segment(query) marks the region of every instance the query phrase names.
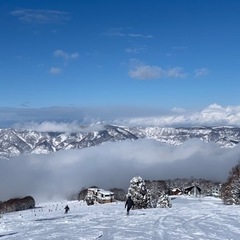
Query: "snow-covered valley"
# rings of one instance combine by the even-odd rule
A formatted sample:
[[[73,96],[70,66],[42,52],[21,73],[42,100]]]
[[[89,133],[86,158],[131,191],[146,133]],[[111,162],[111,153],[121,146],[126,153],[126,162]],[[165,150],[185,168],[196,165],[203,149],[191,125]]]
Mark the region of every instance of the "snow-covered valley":
[[[91,206],[87,206],[84,202],[74,201],[67,201],[42,203],[38,203],[35,209],[3,214],[0,219],[0,238],[3,240],[7,239],[28,240],[57,239],[57,240],[108,239],[147,239],[153,239],[174,240],[178,239],[209,240],[238,240],[240,236],[240,210],[239,206],[225,206],[220,199],[211,197],[193,197],[179,196],[172,200],[172,208],[160,208],[131,210],[128,217],[124,208],[124,202],[120,202],[105,204],[99,204]],[[64,214],[64,207],[68,204],[70,211],[68,214]]]

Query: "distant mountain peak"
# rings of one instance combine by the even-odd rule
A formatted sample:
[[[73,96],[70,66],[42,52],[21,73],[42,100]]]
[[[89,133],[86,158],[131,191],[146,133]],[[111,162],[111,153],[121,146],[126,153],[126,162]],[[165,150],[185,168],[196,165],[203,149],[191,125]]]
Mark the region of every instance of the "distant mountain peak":
[[[240,141],[240,128],[233,127],[229,126],[209,127],[200,126],[196,127],[179,127],[175,128],[153,127],[128,127],[113,125],[105,125],[99,130],[72,132],[73,133],[55,132],[39,132],[31,130],[15,129],[14,128],[0,129],[0,158],[5,159],[9,159],[16,156],[34,154],[46,154],[59,151],[59,150],[78,149],[95,146],[107,142],[116,142],[128,140],[151,139],[163,143],[176,146],[181,144],[186,141],[192,139],[199,139],[205,142],[214,142],[221,147],[230,148],[235,147]]]

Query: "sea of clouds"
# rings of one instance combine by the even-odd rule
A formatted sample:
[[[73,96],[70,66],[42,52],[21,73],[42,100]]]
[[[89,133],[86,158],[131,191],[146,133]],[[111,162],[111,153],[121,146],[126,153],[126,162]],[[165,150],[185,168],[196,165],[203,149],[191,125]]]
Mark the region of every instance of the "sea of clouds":
[[[68,150],[46,155],[37,155],[21,156],[7,160],[0,160],[0,201],[12,197],[32,195],[41,200],[46,199],[63,198],[84,188],[94,185],[104,188],[118,187],[127,190],[132,177],[139,175],[146,179],[167,179],[188,177],[201,178],[218,181],[225,181],[231,168],[237,163],[239,157],[240,145],[230,149],[220,148],[216,143],[205,143],[199,140],[190,140],[179,146],[171,146],[151,140],[141,139],[136,141],[110,142],[99,146],[78,150]],[[151,110],[141,111],[141,109],[123,109],[119,111],[108,109],[89,109],[63,108],[29,109],[0,109],[1,114],[0,126],[4,126],[30,129],[44,132],[44,131],[67,132],[100,130],[104,124],[113,124],[131,126],[158,126],[162,127],[179,126],[194,126],[198,125],[211,126],[227,125],[232,126],[240,126],[240,106],[233,106],[223,107],[215,103],[200,111],[188,111],[179,108],[175,108],[168,112],[162,110],[161,114]]]
[[[240,148],[239,146],[231,149],[224,149],[213,143],[208,144],[198,140],[194,140],[188,141],[181,145],[176,147],[159,143],[153,140],[140,140],[136,141],[126,141],[122,142],[108,143],[99,146],[78,150],[68,150],[46,155],[36,155],[22,156],[8,160],[0,160],[0,180],[1,200],[19,196],[32,195],[38,200],[51,200],[61,198],[65,198],[70,194],[79,192],[81,188],[96,185],[99,187],[107,189],[114,187],[118,187],[127,190],[131,178],[137,175],[150,180],[180,178],[187,177],[202,178],[217,181],[225,181],[231,168],[236,164]]]

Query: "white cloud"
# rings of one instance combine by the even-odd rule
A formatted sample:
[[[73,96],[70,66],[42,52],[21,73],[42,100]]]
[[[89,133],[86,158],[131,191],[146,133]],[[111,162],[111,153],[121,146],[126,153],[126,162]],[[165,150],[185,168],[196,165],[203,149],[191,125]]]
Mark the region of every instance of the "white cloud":
[[[177,113],[182,113],[186,112],[186,109],[177,107],[175,107],[171,109],[172,112]]]
[[[207,68],[202,68],[200,69],[196,69],[194,72],[194,74],[195,78],[196,78],[208,75],[209,72]]]
[[[73,52],[75,53],[70,54],[70,59],[77,59],[79,57],[79,53],[77,52]]]
[[[185,73],[183,68],[179,67],[175,67],[166,69],[164,69],[158,66],[154,66],[146,65],[142,63],[135,59],[132,59],[130,63],[131,66],[128,74],[129,74],[130,77],[134,79],[147,80],[151,79],[170,78],[183,78],[188,75]]]
[[[104,124],[111,124],[131,126],[158,126],[162,127],[187,126],[194,126],[198,125],[207,126],[217,126],[221,125],[232,126],[236,126],[240,127],[240,106],[222,106],[218,104],[212,104],[207,107],[199,110],[190,110],[177,107],[167,110],[139,107],[123,106],[103,107],[95,108],[59,107],[41,108],[37,109],[33,108],[0,108],[0,113],[1,117],[0,122],[0,128],[4,126],[10,127],[14,124],[21,122],[21,123],[34,121],[38,123],[49,122],[53,122],[53,125],[58,123],[67,125],[71,123],[77,125],[76,120],[79,125],[88,125],[100,122]],[[70,127],[74,129],[74,126]]]
[[[30,9],[19,9],[21,10],[16,10],[11,12],[11,15],[16,17],[21,21],[25,22],[26,23],[30,23],[49,24],[59,24],[68,21],[70,18],[70,14],[66,12],[54,10],[48,10]]]
[[[209,126],[217,126],[221,125],[232,126],[240,126],[240,106],[231,106],[223,107],[217,104],[212,104],[200,111],[190,112],[186,110],[184,111],[175,111],[171,114],[163,115],[159,116],[145,117],[133,118],[125,120],[120,123],[124,125],[124,121],[126,125],[129,124],[134,126],[138,125],[143,126],[192,126],[196,125]]]
[[[58,123],[54,121],[48,122],[50,121],[45,121],[41,123],[34,122],[30,122],[18,124],[15,124],[15,127],[18,128],[28,129],[30,130],[42,132],[78,132],[80,129],[80,127],[77,122],[71,122],[67,123],[61,122]]]
[[[134,33],[128,33],[127,36],[135,38],[153,38],[153,35],[138,34]]]
[[[14,128],[31,130],[41,132],[88,132],[99,131],[104,129],[103,125],[100,123],[91,124],[88,126],[84,126],[77,121],[67,122],[46,121],[40,122],[42,123],[34,122],[33,121],[31,122],[18,123],[14,124]]]
[[[107,189],[113,187],[128,188],[130,179],[138,174],[145,179],[167,179],[188,177],[203,178],[211,180],[216,180],[225,181],[229,171],[235,163],[240,149],[236,147],[232,149],[221,149],[215,144],[208,144],[195,140],[189,141],[177,147],[169,146],[150,140],[140,140],[136,141],[127,141],[115,143],[109,143],[96,147],[78,150],[68,150],[46,155],[34,155],[18,157],[7,161],[0,161],[0,178],[1,200],[5,200],[11,197],[31,195],[38,201],[49,198],[66,197],[66,194],[79,192],[82,187],[87,187],[94,185]]]
[[[62,73],[62,69],[57,67],[52,67],[49,69],[49,73],[55,75],[61,74]]]
[[[128,29],[120,28],[113,28],[109,29],[106,33],[105,31],[104,35],[112,37],[111,36],[123,37],[138,38],[153,38],[153,35],[148,34],[136,33],[130,32],[126,30]]]
[[[126,48],[125,51],[127,53],[134,54],[138,54],[142,52],[145,48],[143,47],[141,48]]]
[[[53,53],[53,56],[58,58],[62,58],[66,61],[72,59],[77,59],[79,56],[78,52],[71,53],[71,54],[59,49],[57,51],[56,49]]]
[[[187,73],[184,72],[183,68],[179,67],[173,67],[175,68],[171,68],[167,70],[165,70],[166,74],[167,77],[182,78],[183,78],[188,75],[187,74]]]
[[[67,53],[62,50],[55,50],[53,53],[54,56],[56,57],[65,58],[63,59],[68,59],[69,57],[69,55]]]
[[[75,109],[50,109],[44,113],[39,110],[38,116],[45,115],[53,119],[55,115],[55,120],[42,119],[37,122],[37,115],[34,122],[28,120],[34,118],[33,110],[29,109],[24,109],[24,118],[28,115],[25,111],[29,111],[29,118],[24,121],[19,113],[16,116],[22,124],[16,123],[14,127],[34,130],[44,132],[54,131],[59,132],[90,131],[99,130],[103,129],[102,125],[109,124],[132,126],[143,126],[147,127],[152,126],[164,127],[187,126],[240,126],[240,106],[231,106],[223,107],[217,104],[213,104],[199,111],[189,111],[186,109],[176,107],[165,113],[159,114],[159,111],[144,113],[144,109],[140,109],[138,113],[135,109],[121,110],[121,117],[116,116],[113,109],[104,114],[105,110],[101,109],[89,111],[73,108]],[[69,121],[63,120],[56,121],[56,116],[61,117],[66,115],[69,117]],[[135,115],[142,115],[137,117],[131,114],[135,112]],[[115,111],[119,111],[120,109],[116,107]],[[100,111],[103,115],[100,118]],[[76,118],[77,116],[81,116],[81,118]],[[88,126],[87,128],[82,125]],[[97,114],[97,118],[94,114]],[[4,114],[2,114],[3,118]]]
[[[147,79],[156,79],[164,77],[165,73],[164,70],[157,66],[152,66],[147,65],[143,66],[139,66],[133,69],[129,70],[129,75],[131,78],[144,80]]]

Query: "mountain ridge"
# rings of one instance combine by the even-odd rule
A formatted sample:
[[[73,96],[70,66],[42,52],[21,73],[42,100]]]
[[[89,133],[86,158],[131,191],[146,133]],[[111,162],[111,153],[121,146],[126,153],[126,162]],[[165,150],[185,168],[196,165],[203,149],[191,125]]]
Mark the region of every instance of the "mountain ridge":
[[[199,139],[205,142],[214,142],[221,147],[228,148],[234,148],[240,141],[240,128],[230,126],[208,127],[201,126],[195,127],[131,127],[112,125],[104,125],[101,130],[95,131],[86,131],[83,127],[83,131],[73,132],[41,132],[32,130],[28,130],[11,128],[0,129],[0,159],[9,159],[16,156],[34,154],[46,154],[56,152],[61,150],[80,149],[99,145],[106,142],[116,142],[128,140],[135,141],[139,139],[151,139],[165,144],[177,146],[190,139]]]

